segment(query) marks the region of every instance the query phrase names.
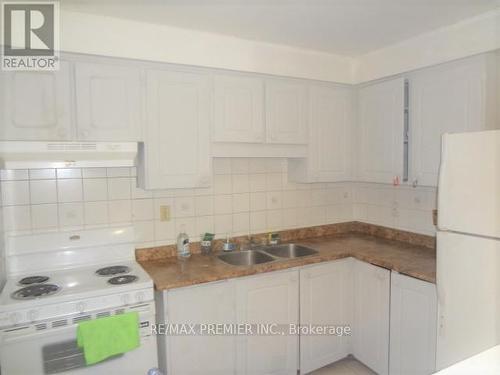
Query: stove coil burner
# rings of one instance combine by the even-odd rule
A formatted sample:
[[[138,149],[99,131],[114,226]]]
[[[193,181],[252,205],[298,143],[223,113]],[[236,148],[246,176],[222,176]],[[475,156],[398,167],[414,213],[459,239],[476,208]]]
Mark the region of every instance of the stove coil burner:
[[[41,276],[37,275],[35,276],[30,276],[22,278],[18,283],[18,284],[23,285],[28,285],[44,283],[48,281],[50,277],[46,276]]]
[[[60,286],[53,284],[37,284],[22,288],[16,291],[12,294],[12,298],[20,300],[32,299],[44,297],[49,296],[56,293],[60,290]]]
[[[138,277],[134,275],[124,275],[122,276],[118,276],[110,278],[108,281],[109,284],[116,285],[128,284],[134,282],[138,280]]]
[[[119,266],[115,266],[105,267],[97,270],[96,273],[99,276],[114,276],[116,275],[129,273],[131,271],[129,267],[125,266],[117,265]]]

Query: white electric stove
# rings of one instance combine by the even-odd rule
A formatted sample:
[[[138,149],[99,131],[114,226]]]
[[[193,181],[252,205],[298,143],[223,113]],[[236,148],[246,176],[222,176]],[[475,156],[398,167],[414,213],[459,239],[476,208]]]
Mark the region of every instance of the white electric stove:
[[[97,374],[121,373],[126,374],[146,374],[149,369],[157,366],[156,337],[151,334],[151,325],[155,323],[154,293],[152,280],[135,260],[134,233],[132,227],[120,227],[73,232],[53,233],[11,237],[7,239],[7,280],[0,296],[0,363],[2,374]],[[123,313],[129,311],[138,311],[140,318],[141,347],[118,357],[87,367],[84,362],[83,354],[76,344],[76,330],[79,322]]]

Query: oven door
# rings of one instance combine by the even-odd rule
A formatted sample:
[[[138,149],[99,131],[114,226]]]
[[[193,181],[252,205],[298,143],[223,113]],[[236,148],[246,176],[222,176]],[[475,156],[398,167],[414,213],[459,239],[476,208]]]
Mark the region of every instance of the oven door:
[[[19,327],[13,330],[1,332],[0,351],[0,374],[5,375],[37,375],[64,374],[85,375],[89,374],[96,375],[125,374],[136,375],[147,374],[148,370],[157,366],[157,353],[156,336],[151,334],[151,326],[154,322],[155,313],[140,311],[141,331],[141,343],[139,348],[118,356],[113,357],[94,365],[86,366],[82,350],[77,347],[76,340],[77,324],[70,324],[60,327],[52,328],[54,322],[46,322],[47,329],[37,330],[36,325],[24,327]]]

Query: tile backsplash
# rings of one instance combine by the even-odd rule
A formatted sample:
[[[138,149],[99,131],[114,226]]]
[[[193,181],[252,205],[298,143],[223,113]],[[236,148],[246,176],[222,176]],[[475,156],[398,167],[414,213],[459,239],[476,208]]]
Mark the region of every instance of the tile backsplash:
[[[136,187],[136,168],[53,169],[0,171],[3,208],[3,228],[8,235],[45,231],[57,231],[108,226],[115,226],[134,223],[137,247],[157,246],[174,243],[177,234],[183,226],[194,240],[198,240],[200,233],[213,232],[220,238],[227,234],[236,235],[357,220],[429,234],[434,234],[431,211],[435,205],[435,189],[394,188],[383,185],[350,183],[334,183],[300,184],[287,182],[286,159],[268,158],[219,158],[214,160],[213,184],[210,188],[146,191]],[[160,221],[160,206],[169,206],[171,219],[167,221]]]

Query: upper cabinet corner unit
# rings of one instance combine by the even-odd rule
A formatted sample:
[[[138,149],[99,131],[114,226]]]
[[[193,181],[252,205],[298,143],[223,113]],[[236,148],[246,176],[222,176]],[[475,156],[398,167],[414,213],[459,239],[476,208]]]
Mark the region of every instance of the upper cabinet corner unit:
[[[409,180],[414,186],[418,185],[437,186],[438,175],[441,153],[441,137],[444,133],[453,132],[464,132],[485,130],[500,126],[495,121],[495,107],[497,107],[494,84],[495,80],[495,63],[493,54],[485,54],[413,72],[409,75],[410,121],[410,146],[411,160]]]
[[[402,77],[364,85],[358,89],[358,153],[358,180],[366,182],[391,183],[396,179],[403,180],[404,170],[404,97],[405,83]]]
[[[48,141],[67,140],[100,141],[138,141],[141,137],[142,96],[141,91],[141,69],[133,64],[119,63],[111,59],[68,56],[61,62],[59,71],[21,71],[1,72],[2,81],[1,106],[3,114],[3,125],[0,131],[0,140],[31,140]]]
[[[288,167],[289,178],[296,182],[332,182],[352,180],[352,162],[353,150],[352,146],[354,126],[354,91],[352,87],[336,85],[316,84],[309,86],[309,97],[308,116],[309,120],[308,151],[306,158],[289,159]]]

